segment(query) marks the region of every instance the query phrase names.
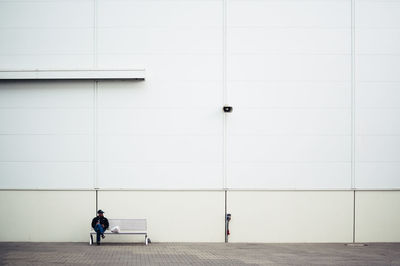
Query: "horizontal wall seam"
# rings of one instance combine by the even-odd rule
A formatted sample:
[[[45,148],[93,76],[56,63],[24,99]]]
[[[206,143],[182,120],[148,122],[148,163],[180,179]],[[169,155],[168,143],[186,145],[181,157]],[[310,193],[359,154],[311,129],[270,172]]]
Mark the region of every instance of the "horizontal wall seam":
[[[47,189],[43,188],[32,189],[8,188],[1,188],[0,191],[149,191],[170,192],[177,191],[175,192],[208,191],[213,192],[213,191],[217,192],[232,191],[232,192],[239,191],[246,191],[269,192],[336,192],[369,191],[373,192],[400,191],[400,188],[376,189],[231,189],[227,188],[223,189],[136,189],[125,189],[127,188],[119,189],[109,189],[95,188],[91,189],[87,188],[80,189],[60,188]]]

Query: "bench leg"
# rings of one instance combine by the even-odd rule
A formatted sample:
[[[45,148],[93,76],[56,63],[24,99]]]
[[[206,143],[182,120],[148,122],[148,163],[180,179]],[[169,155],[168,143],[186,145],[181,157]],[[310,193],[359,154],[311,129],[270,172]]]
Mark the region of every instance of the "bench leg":
[[[90,234],[89,245],[92,245],[93,243],[93,238],[92,234]]]
[[[148,245],[148,238],[146,234],[145,237],[145,245]]]

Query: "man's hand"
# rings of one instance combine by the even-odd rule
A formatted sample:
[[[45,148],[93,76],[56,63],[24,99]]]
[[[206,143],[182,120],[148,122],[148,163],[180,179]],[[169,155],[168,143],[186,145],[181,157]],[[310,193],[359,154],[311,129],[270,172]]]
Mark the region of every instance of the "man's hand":
[[[104,227],[104,225],[102,224],[103,229]]]

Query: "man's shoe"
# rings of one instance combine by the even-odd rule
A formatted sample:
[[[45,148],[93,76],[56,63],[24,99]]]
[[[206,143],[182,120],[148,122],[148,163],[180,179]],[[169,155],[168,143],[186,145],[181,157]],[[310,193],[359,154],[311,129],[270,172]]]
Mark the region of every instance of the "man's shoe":
[[[98,247],[100,244],[100,242],[97,242]]]
[[[105,236],[103,233],[101,236],[104,240]]]

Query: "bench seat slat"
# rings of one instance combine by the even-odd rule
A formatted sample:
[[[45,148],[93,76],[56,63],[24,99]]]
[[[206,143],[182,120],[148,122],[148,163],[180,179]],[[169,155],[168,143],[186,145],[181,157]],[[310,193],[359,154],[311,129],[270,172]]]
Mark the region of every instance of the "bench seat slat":
[[[147,234],[147,231],[121,231],[118,233],[114,233],[110,231],[105,231],[104,234],[111,234],[115,235],[122,234]],[[94,231],[89,232],[92,234],[96,234],[96,232]]]

